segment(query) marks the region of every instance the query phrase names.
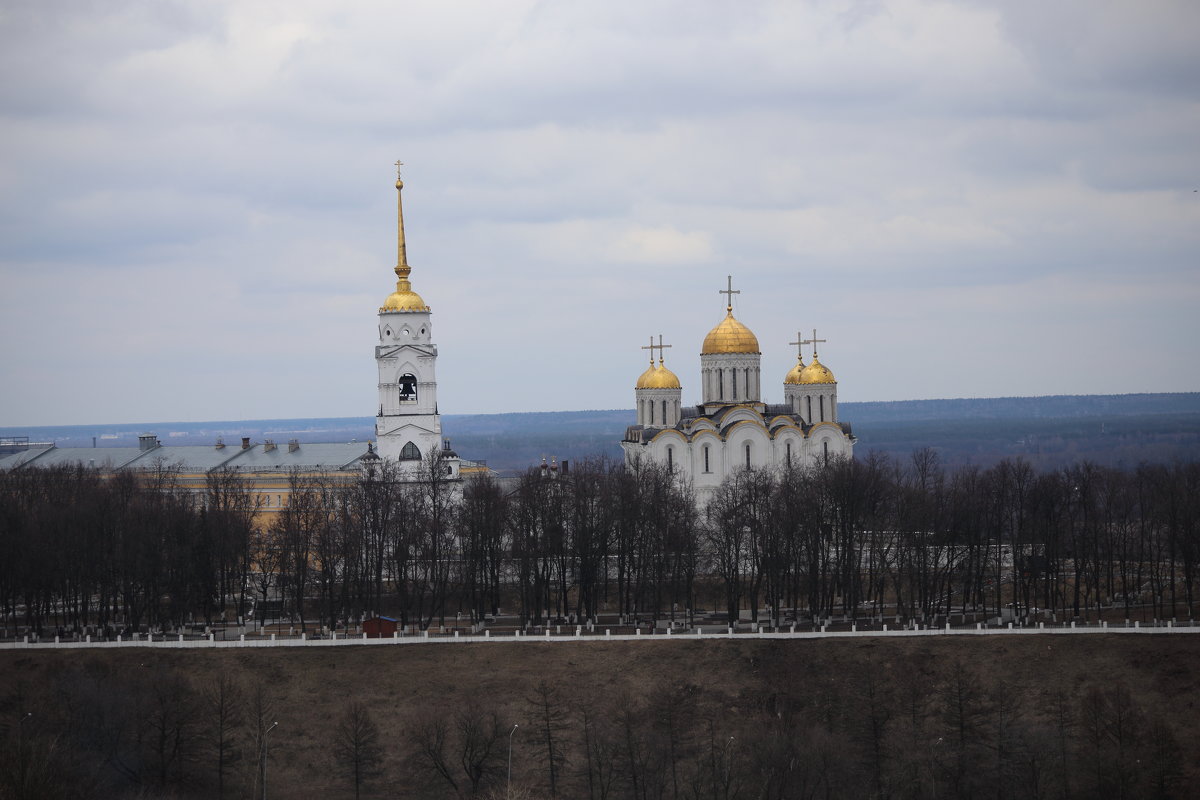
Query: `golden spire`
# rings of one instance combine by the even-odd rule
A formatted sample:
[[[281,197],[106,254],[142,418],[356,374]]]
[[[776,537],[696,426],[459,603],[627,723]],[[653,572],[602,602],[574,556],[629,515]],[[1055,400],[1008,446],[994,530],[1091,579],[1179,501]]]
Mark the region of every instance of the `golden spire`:
[[[426,311],[430,310],[421,297],[412,290],[409,278],[411,269],[407,262],[402,200],[403,182],[400,175],[400,169],[404,164],[400,161],[396,161],[397,177],[396,183],[397,195],[398,242],[397,247],[397,264],[394,270],[398,279],[395,292],[386,299],[380,311]]]
[[[397,265],[395,269],[398,278],[406,279],[412,270],[407,263],[402,201],[402,190],[404,185],[399,171],[404,164],[398,159],[395,163],[397,170],[397,178],[396,182],[398,218],[398,250]]]

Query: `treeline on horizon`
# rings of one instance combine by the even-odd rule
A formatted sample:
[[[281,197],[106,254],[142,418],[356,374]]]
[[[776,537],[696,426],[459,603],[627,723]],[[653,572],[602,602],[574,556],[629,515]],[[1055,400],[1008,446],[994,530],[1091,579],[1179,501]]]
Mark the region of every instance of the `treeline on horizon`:
[[[1044,472],[1018,459],[987,467],[944,468],[930,449],[901,461],[878,455],[805,468],[744,470],[733,475],[699,509],[689,487],[657,466],[626,467],[602,458],[574,462],[568,472],[530,468],[511,488],[489,477],[467,480],[461,494],[442,475],[441,450],[433,451],[416,483],[398,480],[386,462],[350,481],[292,473],[289,503],[258,526],[258,492],[237,472],[211,472],[202,492],[182,487],[174,470],[104,475],[86,468],[24,469],[0,473],[0,609],[8,620],[47,635],[56,628],[169,629],[247,617],[255,600],[279,599],[300,628],[355,622],[367,613],[390,613],[421,629],[461,614],[478,621],[504,607],[532,625],[563,618],[592,619],[602,610],[636,620],[679,619],[698,607],[769,622],[894,614],[908,620],[969,611],[997,612],[1010,604],[1018,620],[1035,608],[1055,619],[1095,619],[1106,606],[1160,618],[1193,617],[1200,542],[1200,463],[1186,462],[1121,470],[1086,463]]]
[[[1142,462],[1164,463],[1200,458],[1200,393],[990,398],[841,403],[841,416],[852,424],[859,441],[855,451],[861,458],[875,451],[901,460],[918,447],[933,447],[946,467],[973,465],[989,467],[1004,459],[1024,459],[1039,469],[1056,469],[1084,461],[1128,469]],[[519,472],[545,458],[576,460],[599,454],[621,458],[619,441],[633,418],[633,411],[612,410],[469,415],[443,414],[444,429],[459,454],[499,470]],[[93,437],[106,434],[120,438],[96,441],[99,446],[134,446],[137,433],[156,432],[165,444],[212,445],[218,436],[282,440],[295,438],[302,442],[367,440],[374,437],[373,417],[23,428],[3,429],[0,433],[59,442],[61,446],[90,447]]]

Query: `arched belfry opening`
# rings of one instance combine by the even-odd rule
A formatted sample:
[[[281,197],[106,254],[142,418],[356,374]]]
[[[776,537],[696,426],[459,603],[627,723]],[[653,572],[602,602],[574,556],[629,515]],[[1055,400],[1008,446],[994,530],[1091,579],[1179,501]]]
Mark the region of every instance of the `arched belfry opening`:
[[[405,373],[398,378],[398,398],[400,403],[405,404],[415,404],[417,401],[417,377],[411,373]]]

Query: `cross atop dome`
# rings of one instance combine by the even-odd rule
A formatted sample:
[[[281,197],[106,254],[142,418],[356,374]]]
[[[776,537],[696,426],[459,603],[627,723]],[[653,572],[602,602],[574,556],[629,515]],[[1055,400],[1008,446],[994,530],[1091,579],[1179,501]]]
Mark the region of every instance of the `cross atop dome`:
[[[727,278],[727,290],[719,290],[719,294],[727,295],[727,312],[731,314],[732,310],[732,296],[735,294],[740,294],[741,290],[732,290],[732,278],[730,274]]]

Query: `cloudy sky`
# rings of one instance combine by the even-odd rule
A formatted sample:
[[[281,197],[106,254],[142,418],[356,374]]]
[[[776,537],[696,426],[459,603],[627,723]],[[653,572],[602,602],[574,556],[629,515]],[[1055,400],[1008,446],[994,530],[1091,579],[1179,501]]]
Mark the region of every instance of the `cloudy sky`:
[[[762,343],[766,400],[780,402],[797,330],[817,329],[843,401],[1200,390],[1200,3],[1190,2],[616,2],[4,2],[0,18],[0,426],[374,414],[376,310],[394,284],[394,160],[404,160],[405,208],[413,285],[433,308],[440,404],[444,414],[631,407],[648,337],[662,333],[688,403],[698,401],[699,343],[723,315],[725,275],[741,290],[734,311]]]

